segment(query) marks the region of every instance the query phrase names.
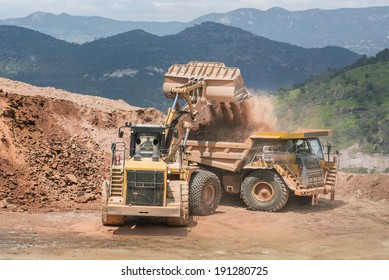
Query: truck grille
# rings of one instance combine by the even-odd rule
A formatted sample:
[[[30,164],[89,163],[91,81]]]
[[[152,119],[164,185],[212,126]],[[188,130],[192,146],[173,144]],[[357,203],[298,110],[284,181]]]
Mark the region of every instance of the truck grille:
[[[164,171],[127,171],[127,187],[126,204],[139,205],[144,205],[161,206],[163,203],[164,179]]]

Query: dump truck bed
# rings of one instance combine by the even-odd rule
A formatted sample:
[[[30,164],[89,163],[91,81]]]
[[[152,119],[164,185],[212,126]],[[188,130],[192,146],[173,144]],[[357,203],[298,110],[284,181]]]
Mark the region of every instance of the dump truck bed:
[[[213,141],[202,141],[188,140],[186,144],[188,155],[188,160],[192,162],[217,168],[232,172],[236,172],[243,168],[244,162],[253,146],[255,141],[262,140],[268,142],[290,139],[310,139],[316,137],[327,137],[332,135],[332,130],[305,130],[291,133],[285,132],[254,132],[244,143]],[[289,153],[285,153],[285,158],[296,156]],[[283,153],[278,153],[278,157],[282,157]]]
[[[242,168],[244,160],[251,148],[251,141],[246,141],[245,143],[225,142],[203,141],[188,140],[186,144],[188,156],[189,161],[196,162],[196,163],[214,167],[233,172],[235,172],[241,168]]]

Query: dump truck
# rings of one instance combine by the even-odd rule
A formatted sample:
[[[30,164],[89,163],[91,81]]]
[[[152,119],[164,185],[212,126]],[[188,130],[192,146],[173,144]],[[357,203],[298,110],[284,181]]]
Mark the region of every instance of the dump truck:
[[[119,128],[119,137],[123,137],[127,129],[129,140],[112,144],[112,156],[109,179],[104,182],[102,189],[102,224],[107,225],[124,225],[126,216],[166,218],[167,224],[174,226],[187,226],[189,222],[189,214],[198,215],[209,215],[215,211],[221,198],[221,186],[218,177],[210,171],[200,169],[199,165],[186,165],[184,159],[186,152],[186,144],[191,130],[199,127],[202,121],[207,118],[210,111],[208,107],[216,103],[231,103],[238,104],[248,98],[249,94],[244,85],[239,69],[234,67],[226,67],[223,63],[211,62],[190,62],[186,64],[178,64],[172,65],[164,76],[163,92],[167,98],[172,99],[173,103],[167,114],[164,124],[160,125],[147,125],[126,123],[123,127]]]
[[[196,141],[186,141],[186,159],[189,165],[198,165],[201,169],[211,171],[218,176],[225,192],[239,194],[250,210],[278,211],[287,203],[290,194],[293,194],[305,203],[309,201],[313,204],[317,204],[319,194],[330,194],[330,200],[334,199],[337,180],[337,155],[331,155],[332,149],[331,145],[327,144],[327,154],[323,152],[324,145],[320,142],[320,138],[332,136],[332,130],[306,130],[292,133],[284,132],[255,132],[244,143],[228,142]]]

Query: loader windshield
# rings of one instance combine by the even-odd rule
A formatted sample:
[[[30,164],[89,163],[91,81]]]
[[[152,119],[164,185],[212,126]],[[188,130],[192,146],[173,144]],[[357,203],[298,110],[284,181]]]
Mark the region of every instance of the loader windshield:
[[[166,129],[166,126],[154,125],[131,125],[130,148],[130,157],[134,157],[138,159],[145,157],[159,157],[160,154],[166,154],[166,145],[164,137],[164,133]]]
[[[153,143],[157,139],[153,136],[140,136],[139,139],[141,147],[141,152],[150,151],[152,151]]]
[[[139,134],[136,141],[136,145],[139,145],[141,157],[152,157],[153,153],[153,148],[154,146],[158,146],[159,142],[159,135],[153,134]]]

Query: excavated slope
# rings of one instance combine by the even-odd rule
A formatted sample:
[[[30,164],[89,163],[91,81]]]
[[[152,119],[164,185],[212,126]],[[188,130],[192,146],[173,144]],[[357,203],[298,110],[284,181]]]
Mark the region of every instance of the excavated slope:
[[[87,209],[99,207],[101,184],[108,174],[110,157],[110,146],[113,141],[119,141],[116,130],[126,122],[145,123],[162,123],[165,115],[153,108],[145,109],[131,106],[123,101],[117,101],[103,98],[72,93],[52,88],[42,88],[6,79],[0,77],[0,210],[16,211],[61,210]]]

